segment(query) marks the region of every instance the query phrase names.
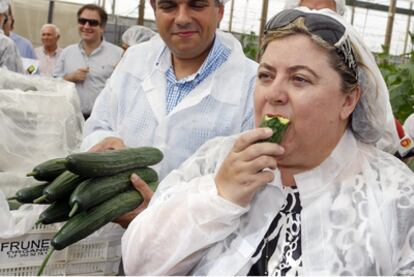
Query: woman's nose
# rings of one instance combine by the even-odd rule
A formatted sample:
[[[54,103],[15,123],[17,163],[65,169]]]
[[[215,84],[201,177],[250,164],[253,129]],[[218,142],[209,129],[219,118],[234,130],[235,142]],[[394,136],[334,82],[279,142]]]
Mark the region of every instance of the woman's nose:
[[[286,104],[288,100],[287,85],[283,80],[274,79],[272,84],[270,86],[266,87],[265,98],[268,102],[275,105],[279,105]]]

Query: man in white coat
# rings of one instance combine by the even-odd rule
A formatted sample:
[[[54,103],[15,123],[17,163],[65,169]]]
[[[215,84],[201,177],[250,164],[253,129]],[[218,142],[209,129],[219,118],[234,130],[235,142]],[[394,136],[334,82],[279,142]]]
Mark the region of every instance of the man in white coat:
[[[4,67],[11,71],[17,72],[19,73],[23,73],[23,68],[20,56],[17,48],[13,41],[8,37],[4,34],[3,27],[9,19],[7,14],[9,7],[9,1],[5,0],[0,0],[0,67]]]
[[[156,168],[161,180],[170,172],[176,168],[192,154],[206,141],[214,137],[231,135],[253,127],[253,113],[252,100],[257,64],[245,57],[240,42],[231,35],[216,30],[224,14],[224,5],[227,0],[150,0],[154,11],[159,34],[148,41],[128,48],[105,88],[96,100],[92,113],[85,126],[82,151],[102,151],[126,147],[155,146],[164,153],[164,159]],[[149,188],[143,188],[145,201],[138,209],[122,218],[119,222],[124,228],[146,204],[151,196]]]

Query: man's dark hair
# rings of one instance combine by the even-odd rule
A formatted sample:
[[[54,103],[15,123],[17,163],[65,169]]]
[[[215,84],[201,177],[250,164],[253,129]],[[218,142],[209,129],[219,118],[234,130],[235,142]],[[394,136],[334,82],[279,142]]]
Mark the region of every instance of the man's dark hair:
[[[158,0],[150,0],[150,3],[153,9],[155,9],[156,5],[156,1]],[[215,0],[215,4],[217,5],[221,5],[223,4],[219,1],[221,0]]]
[[[77,17],[79,18],[83,11],[86,10],[90,10],[97,11],[100,17],[101,23],[101,27],[104,27],[106,24],[108,19],[108,15],[104,9],[98,5],[94,4],[86,4],[79,9],[77,13]]]

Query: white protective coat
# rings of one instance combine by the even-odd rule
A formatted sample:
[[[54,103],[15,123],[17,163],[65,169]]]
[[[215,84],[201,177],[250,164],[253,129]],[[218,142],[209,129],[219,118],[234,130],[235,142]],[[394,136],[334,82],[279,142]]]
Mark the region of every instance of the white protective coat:
[[[149,41],[128,48],[123,59],[117,67],[107,85],[97,99],[91,117],[86,121],[82,149],[86,150],[107,137],[121,137],[128,147],[148,146],[154,146],[160,149],[164,154],[164,158],[157,168],[159,175],[161,179],[172,170],[176,168],[206,141],[217,136],[228,136],[252,128],[253,124],[253,94],[250,86],[256,75],[257,64],[245,57],[240,44],[233,36],[222,32],[217,32],[217,38],[227,47],[231,49],[231,53],[227,61],[211,74],[176,106],[170,113],[166,113],[166,78],[165,73],[171,64],[169,51],[158,35]],[[163,57],[158,64],[156,62],[159,56]]]
[[[301,216],[302,226],[302,258],[303,266],[300,270],[300,275],[414,275],[414,174],[398,159],[369,145],[358,142],[351,132],[347,131],[331,155],[319,166],[309,171],[294,176],[299,190],[302,209]],[[217,138],[208,142],[178,169],[164,179],[147,209],[132,221],[123,237],[122,250],[125,273],[129,275],[222,275],[227,276],[246,275],[252,264],[250,259],[284,201],[285,197],[278,171],[275,172],[275,180],[258,193],[248,208],[239,207],[218,196],[214,178],[219,166],[234,143],[235,137]]]

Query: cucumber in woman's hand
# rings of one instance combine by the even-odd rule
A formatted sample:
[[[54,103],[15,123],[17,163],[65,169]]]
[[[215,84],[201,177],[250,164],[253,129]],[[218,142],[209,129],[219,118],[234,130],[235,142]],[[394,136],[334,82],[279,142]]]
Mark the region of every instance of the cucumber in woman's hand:
[[[272,129],[273,133],[273,135],[267,139],[260,142],[270,142],[277,143],[279,144],[282,140],[284,134],[288,127],[290,123],[289,119],[279,115],[274,115],[268,114],[266,115],[265,115],[260,125],[260,127],[267,127]]]

